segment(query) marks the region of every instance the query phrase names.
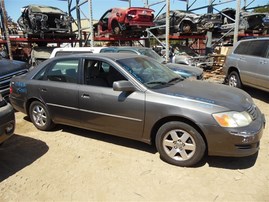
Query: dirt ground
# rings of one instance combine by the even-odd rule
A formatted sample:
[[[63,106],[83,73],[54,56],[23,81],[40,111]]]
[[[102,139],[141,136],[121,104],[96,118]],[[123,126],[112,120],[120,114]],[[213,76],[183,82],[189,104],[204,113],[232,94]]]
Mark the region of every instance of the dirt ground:
[[[269,129],[267,124],[261,141],[259,154],[248,157],[240,158],[206,157],[200,164],[193,168],[183,168],[170,165],[162,161],[155,149],[151,146],[143,143],[61,125],[57,126],[55,130],[50,132],[44,132],[38,131],[24,114],[16,112],[17,126],[15,135],[0,147],[0,201],[125,201],[269,201]],[[269,94],[264,92],[252,89],[247,89],[268,120],[269,120]]]

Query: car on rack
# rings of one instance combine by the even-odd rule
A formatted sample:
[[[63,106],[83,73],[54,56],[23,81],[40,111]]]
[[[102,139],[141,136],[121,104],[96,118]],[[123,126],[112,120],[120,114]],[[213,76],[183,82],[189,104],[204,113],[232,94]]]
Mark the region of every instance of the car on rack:
[[[269,37],[265,38],[258,38],[243,40],[239,41],[234,47],[231,53],[227,56],[223,67],[223,71],[226,76],[225,80],[228,85],[233,87],[242,88],[245,84],[245,86],[249,86],[263,90],[269,92],[269,70],[268,66],[269,62]]]
[[[66,34],[66,37],[70,37],[70,36],[74,37],[75,35],[70,33],[71,28],[71,24],[73,20],[71,16],[68,16],[68,14],[58,8],[50,6],[36,5],[30,5],[23,7],[21,10],[21,15],[17,21],[19,26],[24,33],[28,35],[33,35],[35,34],[44,38],[46,33],[54,34],[53,37],[59,36],[57,34],[63,38],[65,35],[62,34]]]
[[[55,48],[52,52],[50,56],[50,58],[66,55],[72,54],[87,53],[112,53],[110,52],[119,53],[129,53],[148,56],[156,60],[161,63],[165,64],[171,69],[184,78],[202,80],[203,78],[203,70],[200,68],[191,66],[175,64],[170,63],[166,63],[164,58],[157,54],[153,49],[145,47],[131,46],[119,46],[111,47],[113,46],[109,47],[90,47],[68,48]]]
[[[3,98],[1,94],[0,95],[0,133],[0,144],[1,144],[11,137],[13,135],[15,128],[15,117],[13,107]]]
[[[240,12],[239,25],[238,29],[241,31],[250,32],[255,32],[262,33],[267,29],[265,26],[265,22],[267,14],[265,13],[248,12],[248,11],[243,10],[241,11]],[[235,20],[236,10],[232,8],[226,8],[221,11],[221,12],[223,16],[223,20],[221,28],[220,28],[222,32],[226,32],[234,28],[235,24]]]
[[[148,34],[144,31],[148,28],[154,26],[153,20],[154,18],[154,10],[148,8],[140,7],[132,7],[128,8],[113,8],[106,11],[100,19],[94,26],[95,36],[104,36],[108,34],[119,35],[127,37],[139,37]]]
[[[265,118],[253,101],[250,95],[239,89],[229,87],[224,85],[194,80],[184,80],[164,65],[148,57],[135,54],[111,53],[99,53],[97,54],[77,54],[53,58],[44,62],[24,76],[14,77],[11,82],[11,88],[10,101],[15,109],[28,115],[37,129],[44,130],[50,130],[56,124],[63,124],[132,139],[155,145],[162,159],[169,163],[179,166],[192,166],[199,162],[205,154],[223,156],[231,156],[235,157],[252,155],[259,150],[259,144],[265,124]]]
[[[196,14],[192,12],[180,10],[171,10],[169,13],[170,34],[181,33],[179,34],[196,33],[203,33],[207,31],[208,30],[216,29],[220,27],[221,25],[221,15],[219,14],[206,14],[202,15]],[[160,35],[165,33],[166,17],[166,13],[164,13],[156,17],[154,21],[156,28],[152,28],[151,30],[153,34]]]
[[[27,73],[29,69],[29,65],[25,62],[20,61],[16,60],[12,60],[6,59],[1,56],[0,57],[0,93],[2,96],[3,97],[8,100],[9,92],[10,81],[12,77],[22,75]]]

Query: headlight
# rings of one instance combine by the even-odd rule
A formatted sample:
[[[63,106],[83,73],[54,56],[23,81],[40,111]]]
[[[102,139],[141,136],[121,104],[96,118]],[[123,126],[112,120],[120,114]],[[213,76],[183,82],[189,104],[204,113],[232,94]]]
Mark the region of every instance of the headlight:
[[[250,116],[247,112],[243,112],[229,111],[231,112],[226,112],[213,114],[214,119],[217,121],[220,126],[225,127],[241,127],[249,125],[252,121],[251,117]]]

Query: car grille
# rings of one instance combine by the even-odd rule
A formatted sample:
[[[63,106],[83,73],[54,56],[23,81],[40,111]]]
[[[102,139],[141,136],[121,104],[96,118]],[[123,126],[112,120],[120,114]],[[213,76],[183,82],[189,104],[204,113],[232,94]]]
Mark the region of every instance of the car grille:
[[[257,118],[257,110],[255,105],[254,104],[250,105],[247,109],[247,111],[250,115],[253,121],[254,120]]]
[[[23,70],[22,70],[14,72],[11,73],[0,77],[0,93],[3,95],[7,93],[8,90],[9,92],[9,89],[10,81],[12,77],[22,75],[28,72],[28,71],[29,70],[25,69]]]

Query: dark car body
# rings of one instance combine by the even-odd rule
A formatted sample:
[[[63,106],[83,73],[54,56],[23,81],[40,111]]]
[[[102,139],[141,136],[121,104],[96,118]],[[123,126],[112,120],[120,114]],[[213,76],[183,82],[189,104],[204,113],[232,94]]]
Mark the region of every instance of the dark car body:
[[[171,34],[176,33],[203,33],[210,29],[219,28],[221,24],[221,15],[219,14],[207,14],[201,15],[186,11],[178,10],[171,10],[169,14],[170,28],[170,32]],[[164,13],[160,15],[154,20],[155,25],[159,28],[155,29],[152,29],[152,32],[156,34],[164,34],[165,32],[166,18],[166,13]]]
[[[24,33],[31,34],[55,33],[66,33],[70,32],[71,25],[72,21],[72,17],[68,16],[66,12],[64,12],[58,8],[49,6],[35,5],[29,5],[22,8],[22,13],[20,17],[17,22]]]
[[[138,7],[131,7],[129,8],[113,8],[106,11],[100,19],[98,23],[94,25],[95,33],[98,36],[100,36],[108,34],[123,35],[128,37],[131,36],[140,36],[145,34],[144,31],[148,28],[154,26],[153,20],[154,16],[154,10],[148,8]]]
[[[161,63],[165,64],[172,70],[184,78],[191,78],[201,80],[203,79],[203,70],[200,68],[191,66],[176,64],[170,63],[166,63],[164,58],[159,55],[153,50],[150,48],[145,47],[125,46],[119,46],[115,47],[110,47],[102,48],[99,53],[107,53],[111,52],[118,53],[131,53],[140,55],[144,55],[152,58],[156,60]]]
[[[264,20],[263,20],[266,16],[266,14],[264,13],[260,13],[250,12],[242,10],[240,13],[239,26],[239,30],[243,30],[247,32],[253,31],[262,32],[263,32],[265,28],[264,25]],[[223,15],[223,22],[221,27],[221,31],[225,32],[230,30],[230,29],[234,28],[235,24],[234,18],[235,19],[236,10],[232,8],[227,8],[221,11],[221,12]]]
[[[12,108],[11,104],[7,103],[0,94],[0,144],[1,144],[13,135],[15,128],[15,117],[13,107]]]
[[[15,109],[29,115],[34,125],[41,130],[49,130],[55,122],[133,139],[151,144],[155,142],[157,149],[164,160],[172,164],[183,166],[190,166],[200,161],[206,151],[209,155],[232,156],[245,156],[257,153],[265,122],[264,117],[249,95],[242,90],[222,85],[199,81],[182,80],[178,75],[163,65],[148,57],[132,54],[99,53],[95,54],[74,55],[50,59],[44,62],[24,76],[12,78],[10,100]]]
[[[10,81],[12,77],[24,74],[28,72],[29,67],[27,63],[25,62],[15,60],[11,60],[2,58],[0,60],[0,94],[5,98],[7,98],[9,94],[9,89]]]

